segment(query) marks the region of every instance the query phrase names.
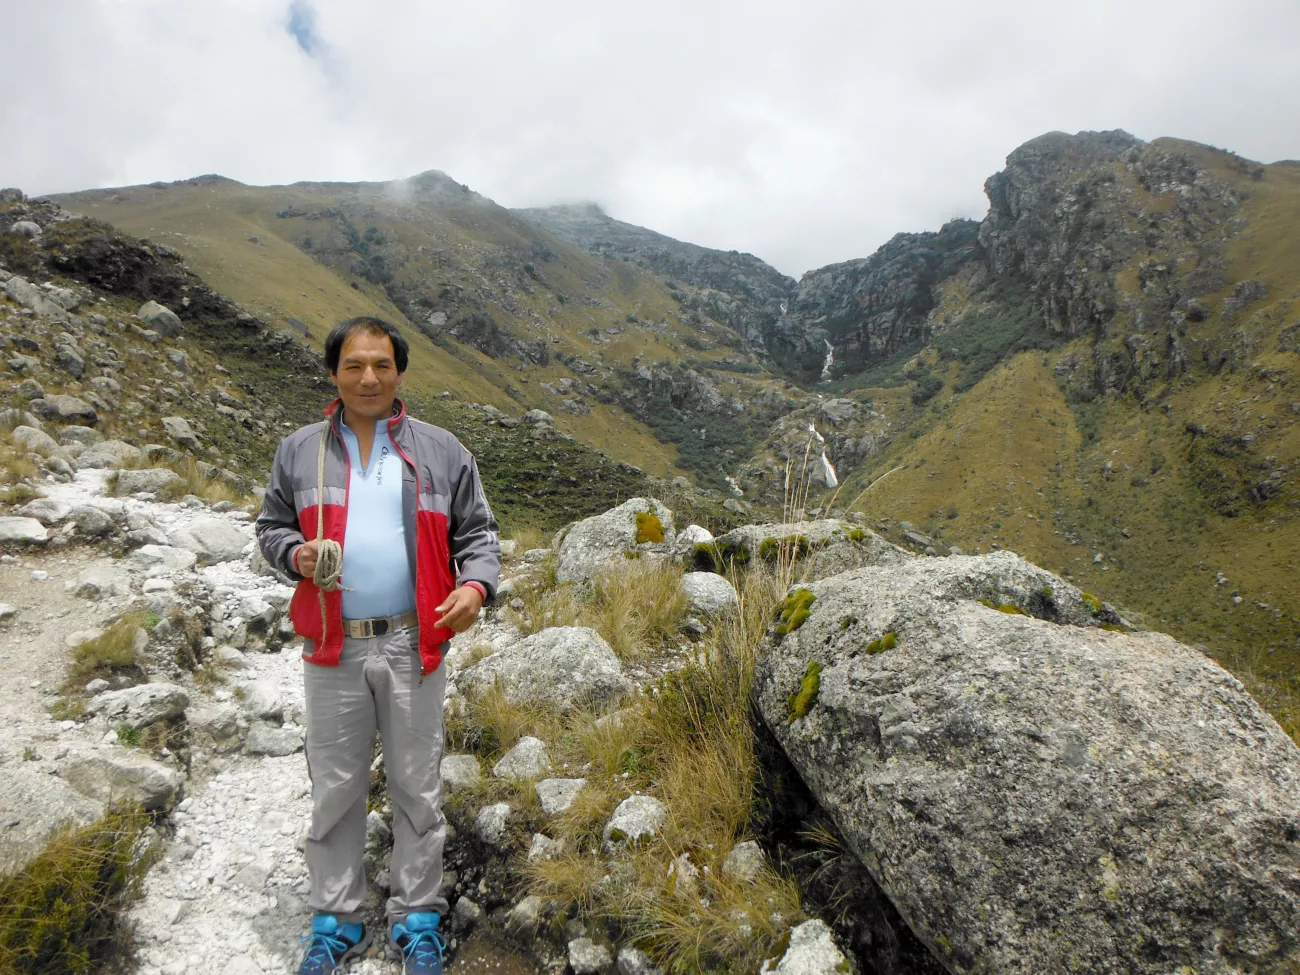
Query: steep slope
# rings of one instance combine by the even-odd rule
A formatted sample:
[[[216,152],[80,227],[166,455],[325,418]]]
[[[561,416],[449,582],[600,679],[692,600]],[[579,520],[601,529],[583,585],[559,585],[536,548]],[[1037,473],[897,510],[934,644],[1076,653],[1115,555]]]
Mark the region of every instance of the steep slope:
[[[639,364],[691,359],[723,402],[729,389],[746,395],[762,373],[734,331],[686,310],[664,279],[630,262],[609,262],[574,248],[440,173],[430,172],[402,181],[369,184],[303,183],[285,187],[251,187],[213,175],[174,183],[77,193],[57,198],[62,204],[173,248],[207,281],[255,313],[297,334],[317,350],[329,326],[346,316],[379,313],[405,328],[413,348],[408,384],[414,393],[434,396],[447,390],[455,400],[484,403],[515,414],[537,407],[553,414],[560,429],[612,456],[660,476],[680,473],[677,445],[663,430],[662,417],[643,410],[637,384],[628,382]],[[713,464],[691,463],[703,480],[723,485]],[[714,362],[726,372],[711,375]]]

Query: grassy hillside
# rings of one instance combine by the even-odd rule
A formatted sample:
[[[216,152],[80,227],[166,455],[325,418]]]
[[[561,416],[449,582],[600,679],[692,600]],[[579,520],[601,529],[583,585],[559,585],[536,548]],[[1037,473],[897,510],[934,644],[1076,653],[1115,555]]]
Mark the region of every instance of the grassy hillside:
[[[659,476],[682,473],[675,445],[658,437],[621,395],[594,396],[601,386],[619,387],[618,374],[643,359],[653,362],[693,356],[705,363],[735,354],[736,337],[712,323],[684,313],[667,281],[627,261],[608,261],[583,253],[441,175],[429,173],[395,184],[297,184],[287,187],[252,187],[219,177],[66,195],[56,199],[64,206],[176,249],[203,279],[260,317],[294,332],[318,350],[331,324],[355,314],[378,314],[402,326],[413,347],[407,383],[412,393],[432,398],[446,391],[455,401],[487,403],[514,415],[535,407],[550,412],[561,430],[611,456]]]

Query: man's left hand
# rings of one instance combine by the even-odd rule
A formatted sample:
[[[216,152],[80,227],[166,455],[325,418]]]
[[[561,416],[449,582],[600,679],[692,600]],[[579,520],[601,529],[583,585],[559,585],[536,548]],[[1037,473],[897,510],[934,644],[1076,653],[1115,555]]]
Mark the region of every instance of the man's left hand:
[[[468,629],[476,620],[483,603],[483,598],[480,592],[473,586],[462,585],[454,590],[434,611],[441,614],[433,625],[452,629],[456,633],[461,633]]]

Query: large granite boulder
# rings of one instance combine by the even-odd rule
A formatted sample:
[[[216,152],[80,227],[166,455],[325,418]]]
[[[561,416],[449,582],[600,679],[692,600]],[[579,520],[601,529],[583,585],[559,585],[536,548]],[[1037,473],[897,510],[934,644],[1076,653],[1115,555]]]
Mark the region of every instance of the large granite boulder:
[[[145,327],[157,332],[164,336],[173,337],[183,334],[183,326],[179,317],[167,307],[155,301],[151,300],[142,305],[137,313],[137,317],[144,323]]]
[[[557,582],[588,583],[602,570],[612,564],[622,563],[630,553],[670,554],[675,537],[672,512],[658,500],[650,498],[634,498],[601,514],[575,523],[564,532],[558,548]]]
[[[214,516],[198,517],[187,526],[169,534],[170,545],[193,552],[201,565],[230,561],[242,558],[244,549],[252,538],[251,529],[242,529],[226,519]]]
[[[55,770],[46,753],[53,745],[38,743],[34,750],[46,760],[9,762],[0,776],[0,829],[4,838],[0,845],[0,876],[11,876],[24,868],[44,850],[50,838],[62,828],[86,826],[98,820],[104,813],[103,804],[85,797],[63,779],[50,773]]]
[[[130,495],[141,492],[157,493],[173,485],[183,484],[183,479],[175,472],[168,468],[152,468],[140,470],[122,470],[117,472],[115,490],[119,495]]]
[[[1094,598],[1009,553],[911,561],[845,573],[793,589],[760,657],[755,688],[761,715],[816,798],[914,932],[953,972],[1022,973],[1105,971],[1140,973],[1273,971],[1300,962],[1300,750],[1229,674],[1201,654],[1161,634],[1116,632],[1120,621]]]
[[[38,544],[43,546],[49,539],[49,532],[36,518],[22,517],[0,517],[0,543]]]
[[[141,463],[144,459],[144,452],[139,448],[119,440],[107,440],[91,445],[78,457],[79,466],[84,469],[108,469],[130,464]]]
[[[868,566],[898,564],[915,557],[861,526],[837,518],[784,524],[762,524],[741,526],[719,537],[712,543],[697,545],[694,551],[694,565],[701,570],[723,571],[732,563],[743,564],[760,560],[774,564],[793,564],[794,578],[806,581],[823,578],[852,569]]]
[[[79,425],[94,426],[98,421],[98,414],[92,405],[74,396],[63,394],[47,394],[42,398],[30,400],[29,406],[32,412],[44,419],[65,423],[74,423]]]
[[[86,707],[89,713],[102,716],[115,726],[122,725],[137,729],[182,715],[189,704],[189,695],[183,687],[165,682],[153,682],[122,689],[104,692],[93,697]]]
[[[621,664],[609,645],[595,630],[585,627],[554,627],[542,630],[483,659],[458,675],[455,682],[463,691],[485,691],[499,681],[508,700],[515,705],[540,704],[567,712],[581,706],[598,707],[607,705],[631,690],[632,684],[623,674]]]
[[[146,810],[162,809],[168,805],[180,789],[180,777],[174,769],[137,751],[114,747],[74,753],[59,764],[59,773],[76,791],[89,798],[104,803],[123,801],[137,803]]]

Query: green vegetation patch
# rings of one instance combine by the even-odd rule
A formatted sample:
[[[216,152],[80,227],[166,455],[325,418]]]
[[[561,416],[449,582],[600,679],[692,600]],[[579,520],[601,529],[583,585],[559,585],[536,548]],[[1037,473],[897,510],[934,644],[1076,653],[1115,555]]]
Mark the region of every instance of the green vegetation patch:
[[[878,638],[867,644],[864,651],[869,655],[874,655],[891,650],[897,645],[897,633],[894,631],[888,631]]]
[[[138,810],[113,810],[96,824],[58,833],[40,856],[18,874],[0,880],[0,971],[20,975],[79,975],[100,970],[120,952],[123,943],[117,920],[124,908],[138,896],[153,853],[146,840],[150,819]]]
[[[781,605],[780,621],[776,627],[778,634],[785,636],[797,629],[809,618],[811,605],[816,601],[816,597],[811,590],[800,588],[787,596]]]
[[[664,532],[662,523],[657,514],[651,513],[636,513],[636,542],[639,544],[648,542],[653,543],[664,543]]]
[[[797,534],[779,538],[771,537],[763,539],[759,547],[759,556],[765,560],[771,562],[783,558],[788,558],[792,561],[797,561],[807,556],[813,547],[805,535]]]
[[[1029,615],[1024,609],[1012,603],[997,603],[988,599],[981,599],[980,603],[985,606],[1000,612],[1011,615]]]
[[[789,702],[788,724],[805,717],[815,702],[820,689],[820,675],[824,668],[820,662],[810,661],[801,680],[799,688],[789,696]]]
[[[80,688],[96,676],[105,676],[115,671],[131,670],[137,667],[135,647],[138,633],[149,623],[144,613],[132,613],[117,620],[98,637],[83,642],[73,649],[65,683],[65,691],[72,691]]]
[[[1052,335],[1041,315],[1030,301],[1019,293],[1007,293],[1000,301],[962,316],[956,323],[946,329],[935,341],[941,360],[959,362],[961,375],[953,388],[957,393],[972,387],[998,363],[1026,349],[1049,349],[1061,343],[1060,339]]]
[[[1081,602],[1094,616],[1102,611],[1102,605],[1099,599],[1090,593],[1081,591],[1080,596]]]

